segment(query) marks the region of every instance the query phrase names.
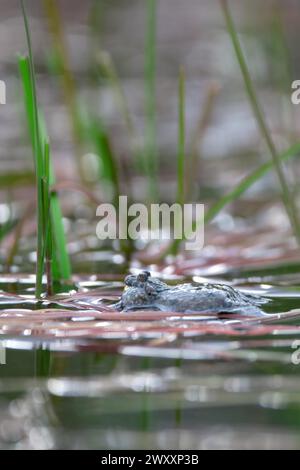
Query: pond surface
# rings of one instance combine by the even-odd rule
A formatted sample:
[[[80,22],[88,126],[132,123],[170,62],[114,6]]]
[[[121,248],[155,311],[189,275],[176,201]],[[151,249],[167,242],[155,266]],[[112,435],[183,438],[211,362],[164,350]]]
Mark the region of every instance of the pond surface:
[[[300,443],[299,423],[300,415],[300,381],[299,377],[300,347],[300,296],[297,274],[278,273],[278,268],[271,268],[267,275],[260,270],[247,277],[232,278],[229,271],[223,281],[249,292],[266,296],[270,299],[267,316],[259,319],[232,314],[223,319],[207,314],[184,315],[165,312],[116,312],[109,305],[118,298],[123,288],[122,275],[103,276],[89,275],[74,278],[74,285],[65,287],[65,292],[38,303],[33,299],[33,276],[18,277],[11,275],[1,278],[0,319],[1,345],[6,348],[6,365],[0,366],[0,447],[17,449],[90,448],[112,449],[149,448],[157,449],[266,448],[298,448]],[[164,279],[172,283],[193,280],[197,282],[221,280],[220,276],[203,278],[165,275]]]

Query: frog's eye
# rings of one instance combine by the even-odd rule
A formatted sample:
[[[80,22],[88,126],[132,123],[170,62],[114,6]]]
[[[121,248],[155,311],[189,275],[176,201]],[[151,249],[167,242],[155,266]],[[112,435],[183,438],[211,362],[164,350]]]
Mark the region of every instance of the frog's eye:
[[[139,282],[144,283],[147,281],[150,276],[151,275],[149,271],[143,271],[143,272],[138,274],[137,279]]]

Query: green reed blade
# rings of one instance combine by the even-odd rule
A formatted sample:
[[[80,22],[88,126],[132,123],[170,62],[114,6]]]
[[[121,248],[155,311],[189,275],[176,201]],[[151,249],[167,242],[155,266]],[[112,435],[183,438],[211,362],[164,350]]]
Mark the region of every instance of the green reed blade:
[[[220,211],[224,207],[235,200],[239,197],[255,183],[267,174],[273,167],[273,161],[270,161],[263,164],[256,169],[244,178],[242,180],[234,189],[222,197],[221,199],[211,206],[205,214],[205,222],[210,222]],[[278,155],[279,161],[284,162],[288,160],[292,157],[297,155],[300,151],[300,143],[296,143],[285,151]]]
[[[148,177],[149,193],[149,197],[153,200],[157,200],[158,192],[157,184],[158,162],[156,124],[156,32],[157,0],[146,0],[147,11],[145,53],[145,106],[146,110],[145,137],[145,170]]]
[[[273,161],[269,161],[261,165],[247,176],[242,179],[240,183],[236,185],[234,189],[223,196],[206,211],[204,218],[204,220],[196,221],[193,228],[194,231],[201,227],[202,223],[208,223],[213,220],[220,211],[227,205],[234,201],[243,194],[254,184],[266,175],[270,171],[273,169]],[[281,162],[284,162],[297,155],[300,153],[300,143],[296,143],[285,151],[278,155]],[[174,251],[173,245],[177,245],[178,240],[174,240],[172,244],[161,256],[161,258]],[[187,238],[192,234],[185,234]]]
[[[123,88],[115,66],[111,56],[107,51],[102,51],[98,56],[99,64],[109,83],[115,95],[115,100],[125,124],[130,142],[130,146],[136,170],[143,170],[143,166],[140,157],[142,155],[142,151],[138,136]]]
[[[185,181],[186,177],[185,158],[186,157],[185,152],[185,74],[183,68],[181,67],[179,72],[178,89],[178,139],[177,162],[177,202],[183,207],[185,200]],[[173,255],[177,254],[181,241],[178,239],[174,239],[171,251]],[[174,220],[174,224],[178,224],[178,220]]]
[[[183,206],[185,199],[185,134],[185,74],[182,66],[179,73],[178,90],[178,145],[177,168],[177,202]]]
[[[74,76],[71,67],[69,53],[65,38],[64,28],[59,9],[59,3],[55,0],[43,0],[43,4],[45,12],[46,18],[48,20],[49,28],[53,41],[54,50],[57,61],[57,65],[62,84],[62,88],[64,99],[69,117],[74,145],[74,155],[76,159],[78,174],[82,182],[84,182],[84,178],[82,172],[81,155],[82,157],[82,129],[80,111],[77,101],[76,84]]]
[[[51,191],[50,204],[50,208],[52,231],[53,240],[54,244],[53,263],[53,278],[58,281],[62,279],[66,280],[70,279],[72,273],[71,269],[71,265],[69,255],[67,249],[67,242],[63,222],[63,217],[60,203],[58,195],[56,191]],[[50,188],[54,185],[55,181],[53,171],[50,165],[50,177],[49,175]],[[55,270],[54,263],[57,267]]]
[[[257,124],[269,150],[273,161],[273,165],[277,175],[281,188],[281,194],[284,205],[296,238],[300,246],[300,224],[296,204],[289,190],[289,184],[286,179],[277,151],[265,120],[264,115],[259,104],[253,84],[250,74],[238,37],[232,17],[229,9],[227,0],[220,0],[227,27],[239,65],[243,78],[245,87]]]
[[[56,194],[50,195],[50,185],[54,183],[54,177],[49,150],[49,144],[47,135],[45,125],[38,111],[36,87],[34,65],[28,21],[23,1],[21,0],[22,9],[29,53],[29,57],[19,57],[19,65],[23,88],[25,107],[29,131],[33,148],[35,165],[37,194],[37,256],[36,279],[36,295],[39,299],[42,293],[42,279],[44,271],[45,261],[45,257],[52,256],[52,247],[55,242],[55,264],[60,267],[56,271],[56,280],[67,279],[71,276],[70,262],[67,251],[62,218],[59,201]],[[49,210],[51,215],[51,222],[49,219]]]
[[[94,117],[90,117],[87,123],[87,132],[89,140],[93,143],[95,150],[101,161],[100,167],[103,173],[99,176],[104,178],[112,185],[114,194],[114,200],[117,204],[118,197],[120,192],[118,164],[117,159],[115,155],[111,146],[110,139],[103,125],[99,119],[95,119]]]
[[[42,179],[43,177],[43,156],[40,144],[40,135],[38,119],[38,115],[35,109],[35,92],[32,80],[31,67],[30,59],[27,57],[19,57],[19,66],[23,87],[26,114],[34,155],[36,178],[36,189],[37,211],[37,253],[36,276],[36,296],[39,298],[42,292],[42,279],[44,267],[44,260],[42,255],[43,251],[43,226],[44,216]]]

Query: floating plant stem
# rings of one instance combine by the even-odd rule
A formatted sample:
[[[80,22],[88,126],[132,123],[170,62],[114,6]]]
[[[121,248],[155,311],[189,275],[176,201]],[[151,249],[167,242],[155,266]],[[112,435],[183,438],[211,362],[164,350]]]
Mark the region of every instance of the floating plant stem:
[[[268,148],[272,158],[274,167],[281,187],[282,199],[294,233],[294,234],[300,246],[300,225],[298,217],[296,204],[289,190],[289,184],[286,179],[282,165],[269,130],[259,103],[256,94],[250,74],[237,34],[233,20],[229,9],[227,0],[220,0],[220,2],[224,15],[227,27],[239,65],[243,78],[246,91],[259,128]]]

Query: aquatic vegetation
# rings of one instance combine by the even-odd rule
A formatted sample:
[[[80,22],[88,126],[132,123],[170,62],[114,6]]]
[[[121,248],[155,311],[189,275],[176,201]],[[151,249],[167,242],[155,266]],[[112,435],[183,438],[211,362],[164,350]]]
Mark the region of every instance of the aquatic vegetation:
[[[156,118],[156,33],[157,11],[157,0],[146,0],[146,4],[147,8],[146,13],[146,28],[145,51],[145,111],[146,119],[144,160],[145,170],[147,176],[149,187],[149,199],[153,201],[157,200],[158,182],[158,160]]]
[[[75,2],[71,12],[66,2],[43,0],[41,9],[25,10],[25,3],[3,23],[2,75],[18,88],[4,107],[1,154],[0,255],[0,435],[0,448],[36,449],[79,448],[123,449],[289,448],[299,448],[300,280],[298,202],[299,155],[300,149],[297,109],[290,101],[290,87],[295,71],[297,19],[293,2],[286,1],[284,8],[264,2],[246,7],[238,2],[236,25],[228,1],[206,2],[205,11],[198,1],[155,0],[111,2],[104,0]],[[179,239],[161,223],[164,216],[152,209],[161,205],[193,203],[205,203],[204,221],[199,215],[182,226],[194,233],[204,223],[205,243],[201,250],[185,250],[186,232]],[[109,221],[116,235],[105,239],[98,235],[98,205],[108,209],[101,222]],[[138,226],[138,213],[128,211],[136,202],[154,222]],[[171,230],[182,225],[174,210]],[[24,51],[18,59],[19,78],[13,51]],[[159,229],[166,237],[157,238]]]
[[[36,295],[39,299],[42,293],[42,280],[45,263],[47,275],[48,293],[52,293],[52,277],[59,282],[62,279],[69,279],[71,274],[70,268],[70,264],[67,251],[61,212],[58,198],[55,192],[51,192],[50,188],[55,182],[50,156],[49,141],[46,133],[45,126],[41,118],[41,114],[38,108],[36,89],[36,83],[32,49],[28,22],[23,2],[21,2],[22,6],[29,56],[29,57],[19,57],[19,64],[23,87],[26,112],[34,156],[36,176],[37,223],[37,256],[36,279]]]
[[[228,31],[230,35],[243,77],[247,93],[256,119],[262,135],[264,138],[267,146],[272,158],[275,171],[276,171],[282,190],[282,199],[288,216],[296,238],[300,245],[300,226],[297,207],[289,187],[289,183],[286,178],[279,156],[267,125],[252,82],[248,66],[244,57],[230,12],[227,0],[220,0],[220,1],[224,14]]]

